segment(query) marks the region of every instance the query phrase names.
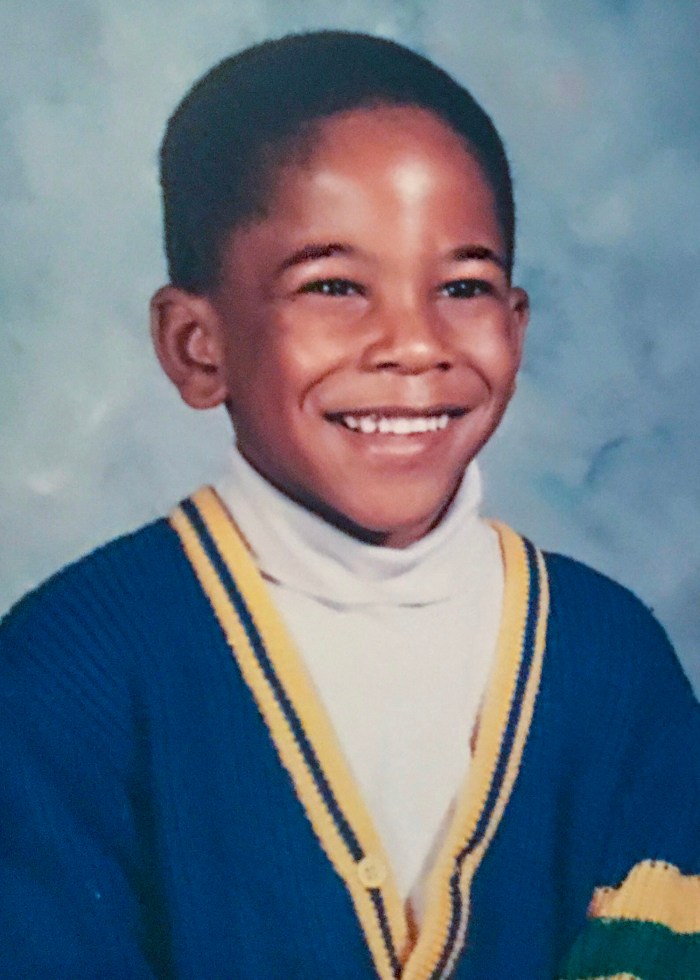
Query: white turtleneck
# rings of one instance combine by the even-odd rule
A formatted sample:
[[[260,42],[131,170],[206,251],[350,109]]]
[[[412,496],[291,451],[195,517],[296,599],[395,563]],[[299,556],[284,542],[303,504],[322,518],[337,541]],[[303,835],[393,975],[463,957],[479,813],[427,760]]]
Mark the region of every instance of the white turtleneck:
[[[475,463],[469,467],[458,493],[438,526],[412,545],[399,550],[360,542],[285,496],[263,478],[234,449],[229,471],[216,488],[251,548],[259,569],[269,584],[276,605],[320,695],[391,862],[400,892],[420,909],[421,886],[451,804],[466,775],[470,757],[470,737],[495,650],[503,592],[502,562],[496,532],[480,518],[481,480]]]

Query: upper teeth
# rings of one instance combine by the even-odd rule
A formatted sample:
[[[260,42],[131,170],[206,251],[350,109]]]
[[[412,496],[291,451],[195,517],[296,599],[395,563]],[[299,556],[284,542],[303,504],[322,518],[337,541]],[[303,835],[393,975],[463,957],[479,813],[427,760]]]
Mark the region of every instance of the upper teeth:
[[[344,415],[342,419],[343,424],[353,430],[358,430],[365,434],[371,434],[376,432],[403,435],[435,431],[446,428],[450,420],[449,414],[444,414],[419,417],[391,417],[372,415],[355,416],[350,414]]]

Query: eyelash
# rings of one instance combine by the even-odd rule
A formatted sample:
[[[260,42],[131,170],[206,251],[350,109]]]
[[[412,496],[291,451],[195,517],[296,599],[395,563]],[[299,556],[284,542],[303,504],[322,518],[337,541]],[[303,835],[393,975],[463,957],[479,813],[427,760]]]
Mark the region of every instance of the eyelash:
[[[365,288],[353,281],[340,277],[331,277],[312,281],[305,284],[297,291],[301,293],[314,293],[333,298],[343,298],[356,295],[363,296],[367,293]],[[439,292],[446,294],[448,298],[457,299],[472,299],[481,296],[494,294],[494,286],[486,280],[465,278],[448,281],[439,287]]]
[[[316,280],[303,285],[299,290],[300,293],[317,293],[321,295],[336,298],[341,298],[356,295],[365,295],[365,290],[360,285],[350,280],[342,278],[335,277],[324,279]]]
[[[446,292],[449,298],[460,299],[470,299],[485,295],[492,295],[494,291],[493,285],[486,280],[468,278],[454,280],[444,283],[440,288],[440,292]]]

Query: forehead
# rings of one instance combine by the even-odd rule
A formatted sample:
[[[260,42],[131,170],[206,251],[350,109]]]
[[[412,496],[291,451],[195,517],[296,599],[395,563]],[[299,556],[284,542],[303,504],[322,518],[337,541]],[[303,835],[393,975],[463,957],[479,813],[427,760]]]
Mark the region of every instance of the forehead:
[[[281,166],[273,183],[265,212],[265,217],[284,223],[305,222],[312,213],[333,217],[335,209],[352,198],[359,216],[363,208],[380,208],[388,219],[395,210],[417,209],[421,202],[427,207],[439,204],[444,222],[445,211],[453,211],[456,220],[464,216],[466,209],[475,214],[500,236],[494,194],[481,166],[465,139],[434,113],[420,107],[383,105],[340,113],[320,122]]]

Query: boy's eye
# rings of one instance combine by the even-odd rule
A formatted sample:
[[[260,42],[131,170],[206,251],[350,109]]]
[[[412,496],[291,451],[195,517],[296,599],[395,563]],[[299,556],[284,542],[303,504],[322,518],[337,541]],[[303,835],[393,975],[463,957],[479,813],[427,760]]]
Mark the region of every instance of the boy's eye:
[[[486,280],[476,279],[469,278],[453,280],[443,284],[440,288],[441,292],[450,298],[461,299],[469,299],[492,294],[494,290],[493,284]]]
[[[299,289],[299,293],[317,293],[324,296],[335,297],[346,297],[350,296],[363,295],[364,291],[360,285],[347,279],[339,278],[328,278],[313,281],[305,284]]]

